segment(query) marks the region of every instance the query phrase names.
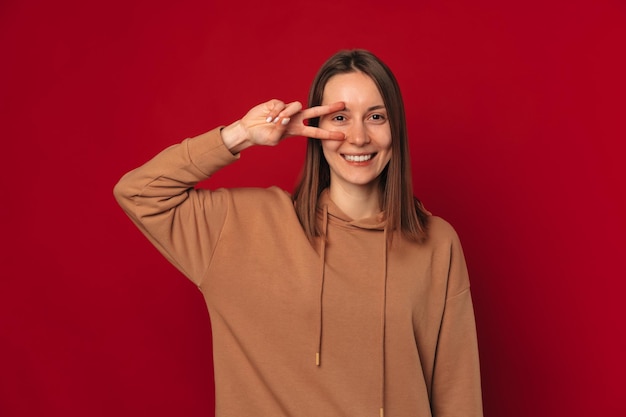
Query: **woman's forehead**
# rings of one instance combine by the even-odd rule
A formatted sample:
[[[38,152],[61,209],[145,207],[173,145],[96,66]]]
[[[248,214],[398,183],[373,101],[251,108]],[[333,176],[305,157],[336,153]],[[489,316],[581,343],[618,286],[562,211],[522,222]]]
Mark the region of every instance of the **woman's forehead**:
[[[383,99],[374,80],[369,76],[361,72],[349,72],[351,73],[338,74],[330,78],[325,86],[323,96],[323,102],[329,102],[342,101],[346,102],[346,107],[351,108],[350,104],[369,107],[380,106],[384,106]]]

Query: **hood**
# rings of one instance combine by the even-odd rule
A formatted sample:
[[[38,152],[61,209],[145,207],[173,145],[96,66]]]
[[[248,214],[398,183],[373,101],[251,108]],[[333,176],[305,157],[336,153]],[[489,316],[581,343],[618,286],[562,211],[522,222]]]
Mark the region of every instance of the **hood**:
[[[318,202],[318,221],[326,221],[324,214],[325,206],[328,212],[328,221],[347,227],[384,231],[386,226],[386,217],[384,211],[378,214],[364,219],[354,220],[347,215],[330,199],[330,194],[328,188],[321,193]]]

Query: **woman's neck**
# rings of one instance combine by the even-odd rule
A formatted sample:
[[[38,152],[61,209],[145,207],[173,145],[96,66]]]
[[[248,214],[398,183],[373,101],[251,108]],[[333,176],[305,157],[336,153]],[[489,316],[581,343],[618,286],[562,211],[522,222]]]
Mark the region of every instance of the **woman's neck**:
[[[339,186],[335,186],[331,183],[329,190],[329,195],[331,199],[338,208],[347,215],[354,220],[358,220],[371,217],[379,214],[381,210],[380,205],[380,200],[378,186],[376,185],[369,187],[355,187],[348,189]]]

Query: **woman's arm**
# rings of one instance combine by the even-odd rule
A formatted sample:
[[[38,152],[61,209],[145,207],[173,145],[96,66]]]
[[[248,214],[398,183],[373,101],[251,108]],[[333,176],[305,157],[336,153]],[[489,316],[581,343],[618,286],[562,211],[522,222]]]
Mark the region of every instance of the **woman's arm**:
[[[167,148],[146,163],[123,176],[114,188],[114,194],[119,204],[141,231],[167,259],[189,278],[198,285],[204,272],[208,266],[212,249],[216,243],[228,209],[228,199],[225,191],[211,192],[207,190],[195,190],[194,186],[199,182],[210,177],[213,173],[238,159],[222,142],[219,128]]]
[[[437,348],[432,385],[432,395],[431,404],[433,417],[483,417],[479,356],[474,312],[470,290],[468,273],[461,245],[457,235],[453,232],[450,247],[450,259],[448,276],[447,295],[437,344]]]
[[[343,108],[343,102],[303,110],[299,102],[287,104],[279,100],[271,100],[252,108],[243,118],[222,129],[216,129],[165,149],[151,160],[123,176],[113,190],[116,199],[135,224],[165,257],[198,286],[210,262],[210,257],[217,242],[229,208],[230,194],[227,190],[211,191],[193,189],[197,183],[208,178],[218,170],[236,160],[240,151],[254,145],[275,145],[289,136],[308,136],[322,139],[343,140],[343,133],[306,126],[303,120],[337,111]]]

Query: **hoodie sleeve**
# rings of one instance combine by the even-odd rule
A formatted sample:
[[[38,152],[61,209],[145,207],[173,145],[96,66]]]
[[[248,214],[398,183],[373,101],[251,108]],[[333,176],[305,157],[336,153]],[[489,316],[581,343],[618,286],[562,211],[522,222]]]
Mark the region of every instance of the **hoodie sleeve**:
[[[450,246],[450,260],[447,295],[438,340],[433,379],[431,404],[434,417],[478,417],[483,416],[479,358],[475,320],[466,264],[458,236],[454,232]]]
[[[177,268],[197,285],[201,285],[201,279],[209,264],[212,253],[221,231],[228,211],[228,201],[226,189],[213,192],[193,188],[197,183],[208,178],[219,169],[235,161],[239,155],[233,155],[222,142],[219,127],[202,135],[189,139],[165,149],[148,162],[124,175],[114,188],[114,195],[120,205],[134,223],[159,251]]]

